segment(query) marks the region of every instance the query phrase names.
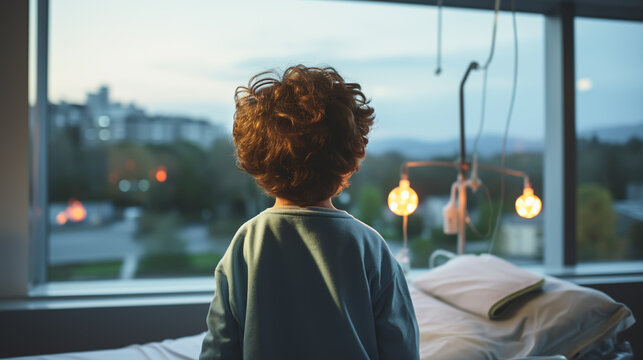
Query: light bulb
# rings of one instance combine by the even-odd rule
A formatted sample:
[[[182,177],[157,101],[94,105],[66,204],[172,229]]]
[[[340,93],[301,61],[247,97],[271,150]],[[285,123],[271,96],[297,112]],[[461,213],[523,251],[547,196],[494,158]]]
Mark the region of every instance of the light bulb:
[[[542,203],[540,199],[535,195],[531,187],[525,187],[523,191],[523,195],[518,198],[515,203],[515,207],[518,215],[524,218],[530,219],[538,215],[542,208]]]
[[[401,179],[398,187],[397,187],[390,192],[388,198],[388,205],[391,211],[397,215],[402,216],[409,215],[416,210],[418,203],[418,197],[415,191],[410,186],[409,180]]]

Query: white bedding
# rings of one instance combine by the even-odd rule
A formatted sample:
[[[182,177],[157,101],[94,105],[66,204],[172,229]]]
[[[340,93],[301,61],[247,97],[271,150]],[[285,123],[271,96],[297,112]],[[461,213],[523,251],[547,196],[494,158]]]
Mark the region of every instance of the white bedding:
[[[161,342],[157,342],[140,345],[132,345],[118,349],[69,353],[61,354],[33,356],[14,358],[10,360],[114,360],[189,360],[198,359],[201,348],[201,344],[206,332],[196,335],[184,337],[177,339],[168,339]]]
[[[503,320],[492,320],[457,309],[415,288],[410,289],[416,312],[420,333],[420,353],[422,359],[508,359],[539,355],[563,355],[570,359],[591,349],[594,345],[626,329],[634,323],[634,319],[628,308],[622,304],[615,302],[604,293],[555,278],[547,277],[541,293],[530,294],[520,308],[516,302],[516,308],[507,310],[512,315]]]

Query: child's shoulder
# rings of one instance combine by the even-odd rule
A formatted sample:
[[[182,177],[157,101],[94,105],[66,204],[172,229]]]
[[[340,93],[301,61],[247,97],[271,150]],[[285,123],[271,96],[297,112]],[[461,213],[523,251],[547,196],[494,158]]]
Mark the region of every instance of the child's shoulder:
[[[231,267],[226,271],[232,271],[232,263],[242,264],[246,266],[257,266],[259,259],[266,259],[265,254],[282,254],[287,247],[289,254],[295,254],[298,250],[313,251],[319,254],[342,254],[343,261],[361,263],[369,274],[381,274],[372,278],[389,279],[396,270],[395,258],[383,237],[374,229],[345,211],[317,208],[278,207],[266,209],[246,222],[239,228],[222,260],[222,267]],[[303,243],[305,246],[294,245]]]
[[[319,234],[323,238],[341,234],[344,239],[351,238],[356,241],[368,244],[375,247],[386,246],[383,238],[375,229],[356,218],[346,211],[326,208],[285,206],[268,208],[247,221],[238,229],[233,239],[233,243],[241,243],[261,239],[261,234],[280,232],[284,229],[292,229],[299,233]]]
[[[322,231],[340,231],[366,235],[381,239],[380,235],[377,231],[367,224],[361,221],[346,211],[342,210],[317,207],[295,207],[286,206],[275,208],[268,208],[245,224],[247,226],[263,226],[266,224],[285,222],[298,226],[313,228],[317,228]]]

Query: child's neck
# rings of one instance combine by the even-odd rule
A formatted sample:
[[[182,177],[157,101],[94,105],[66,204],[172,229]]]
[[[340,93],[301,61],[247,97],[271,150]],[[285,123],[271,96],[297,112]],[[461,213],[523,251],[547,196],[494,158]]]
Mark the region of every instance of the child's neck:
[[[294,206],[303,206],[301,205],[293,202],[289,200],[283,198],[277,197],[273,206],[273,207]],[[336,209],[333,205],[330,197],[328,199],[312,204],[305,206],[321,207],[323,208]]]

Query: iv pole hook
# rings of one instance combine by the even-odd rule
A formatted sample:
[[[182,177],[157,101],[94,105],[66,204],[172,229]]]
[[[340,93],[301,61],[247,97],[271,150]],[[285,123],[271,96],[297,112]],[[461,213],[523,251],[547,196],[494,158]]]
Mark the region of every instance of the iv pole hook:
[[[472,69],[473,70],[477,70],[479,66],[475,61],[470,63],[465,73],[460,85],[460,94],[459,98],[460,108],[460,167],[460,173],[464,180],[465,174],[469,167],[469,163],[466,162],[465,136],[465,132],[464,127],[465,127],[464,116],[464,86],[467,79]]]

